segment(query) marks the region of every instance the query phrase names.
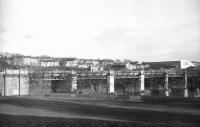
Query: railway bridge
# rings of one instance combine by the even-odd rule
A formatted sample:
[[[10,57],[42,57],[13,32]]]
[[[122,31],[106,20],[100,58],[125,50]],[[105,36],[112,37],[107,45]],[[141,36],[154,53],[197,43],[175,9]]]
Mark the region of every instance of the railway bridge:
[[[1,73],[0,78],[3,79],[2,88],[2,93],[6,93],[6,86],[9,86],[9,78],[14,78],[15,76],[15,82],[11,82],[19,85],[15,88],[19,91],[14,93],[18,94],[22,94],[21,90],[20,86],[21,88],[20,82],[24,87],[26,83],[28,87],[31,81],[36,81],[40,80],[45,81],[69,81],[68,85],[70,85],[71,92],[72,91],[77,91],[78,87],[78,85],[85,81],[86,80],[91,80],[99,82],[102,80],[105,81],[108,93],[114,93],[115,91],[115,87],[117,87],[117,81],[124,81],[124,79],[131,81],[137,81],[138,85],[138,89],[140,93],[141,92],[145,90],[145,81],[150,79],[154,79],[158,78],[161,79],[163,84],[166,91],[166,95],[170,94],[169,93],[169,79],[172,78],[178,78],[183,80],[185,89],[187,95],[188,82],[188,78],[193,77],[200,77],[199,73],[194,73],[188,72],[184,70],[146,70],[140,69],[142,70],[124,71],[103,71],[99,72],[79,71],[53,71],[31,72],[21,72],[15,71],[15,73],[7,72]],[[21,79],[26,79],[26,81]],[[17,78],[19,79],[17,82]]]
[[[71,89],[72,91],[76,91],[79,83],[84,81],[85,80],[98,80],[97,82],[101,80],[105,80],[108,89],[108,93],[114,93],[115,91],[115,81],[121,81],[125,79],[128,80],[134,80],[138,82],[139,92],[141,92],[145,90],[145,80],[148,79],[154,79],[159,78],[162,80],[164,87],[166,91],[166,95],[168,95],[169,87],[169,78],[177,78],[182,79],[184,83],[184,87],[187,93],[188,83],[188,78],[191,77],[196,77],[200,76],[196,73],[191,73],[187,72],[184,70],[144,70],[140,69],[142,70],[124,71],[112,71],[90,72],[78,72],[74,71],[68,72],[43,72],[33,73],[29,73],[29,76],[30,80],[71,80]]]

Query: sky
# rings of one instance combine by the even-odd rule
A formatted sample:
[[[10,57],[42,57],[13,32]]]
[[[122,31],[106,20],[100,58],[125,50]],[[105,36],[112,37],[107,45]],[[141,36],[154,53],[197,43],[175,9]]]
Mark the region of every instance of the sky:
[[[0,0],[0,52],[20,53],[26,55],[38,56],[41,55],[48,55],[58,57],[98,58],[125,59],[149,61],[183,60],[181,59],[200,61],[200,0]]]

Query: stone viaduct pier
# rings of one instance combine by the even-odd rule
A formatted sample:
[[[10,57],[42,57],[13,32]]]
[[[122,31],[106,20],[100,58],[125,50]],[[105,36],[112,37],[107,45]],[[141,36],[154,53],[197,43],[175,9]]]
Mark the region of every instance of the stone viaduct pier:
[[[29,95],[29,80],[28,71],[24,69],[21,69],[17,70],[5,70],[4,72],[0,73],[0,92],[1,96],[8,96],[19,95],[17,96],[25,95]]]

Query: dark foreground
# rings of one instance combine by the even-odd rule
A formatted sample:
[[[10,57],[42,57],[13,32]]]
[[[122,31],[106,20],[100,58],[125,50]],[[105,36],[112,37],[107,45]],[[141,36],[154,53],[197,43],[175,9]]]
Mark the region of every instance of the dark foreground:
[[[1,127],[25,127],[23,126],[32,127],[72,127],[112,127],[151,127],[155,126],[156,127],[168,127],[168,125],[164,124],[156,124],[141,122],[130,122],[114,121],[102,120],[88,119],[84,119],[66,118],[46,117],[27,116],[20,116],[6,115],[0,114],[0,123]]]
[[[99,127],[103,126],[140,127],[179,127],[190,127],[188,126],[199,127],[200,125],[200,104],[190,103],[175,103],[135,102],[122,102],[117,101],[87,100],[68,100],[42,99],[27,97],[28,98],[12,97],[5,98],[0,98],[0,125],[4,127],[15,126],[22,127],[20,126],[34,127],[43,126],[41,127],[49,126],[47,127],[60,126],[67,127],[71,126],[80,127],[92,127],[94,126]]]

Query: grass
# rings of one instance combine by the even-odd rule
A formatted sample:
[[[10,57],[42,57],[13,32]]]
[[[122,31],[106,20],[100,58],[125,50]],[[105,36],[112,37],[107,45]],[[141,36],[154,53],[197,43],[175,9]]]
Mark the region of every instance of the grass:
[[[198,97],[186,97],[188,98],[184,97],[167,97],[153,96],[142,96],[141,99],[142,100],[146,102],[166,102],[164,103],[169,102],[182,102],[191,103],[200,104],[200,98]]]
[[[3,113],[10,114],[16,114],[14,115],[10,115],[0,114],[0,127],[27,127],[52,127],[56,126],[77,127],[85,127],[83,126],[92,127],[104,127],[102,126],[108,127],[112,126],[121,127],[184,127],[199,127],[200,123],[199,115],[190,111],[199,111],[199,103],[175,103],[169,102],[165,103],[149,102],[142,102],[118,101],[113,101],[85,100],[81,100],[61,101],[56,101],[53,99],[39,99],[25,98],[8,97],[0,99],[0,104],[9,105],[1,110],[3,111],[8,110],[8,112]],[[121,105],[136,107],[136,109],[129,109],[118,107],[113,107],[99,106],[98,103],[107,103],[114,106]],[[162,111],[166,108],[173,109],[179,109],[182,113],[168,110],[172,112]],[[58,115],[50,115],[47,113],[45,116],[45,112],[53,113],[58,113]],[[156,107],[161,110],[152,110],[151,111],[151,107],[155,108]],[[70,113],[74,114],[77,118],[76,117],[68,118],[71,117]],[[37,111],[38,108],[39,113],[35,112],[31,114],[29,113],[33,111]],[[116,120],[127,120],[132,122],[118,121]],[[185,111],[189,111],[189,114],[183,112]],[[145,109],[137,108],[138,106]],[[41,113],[44,117],[39,116]],[[93,103],[98,104],[93,106]],[[70,103],[73,102],[79,102],[77,103]],[[82,103],[86,101],[86,104]],[[26,116],[30,114],[32,116]],[[145,110],[149,108],[150,110]],[[67,115],[69,116],[67,117],[64,116]],[[60,113],[64,115],[60,115]]]
[[[20,116],[8,115],[0,114],[0,123],[1,127],[169,127],[169,125],[159,124],[153,124],[141,122],[130,122],[112,121],[101,120],[89,119],[84,119],[66,118],[48,117],[30,116]]]

